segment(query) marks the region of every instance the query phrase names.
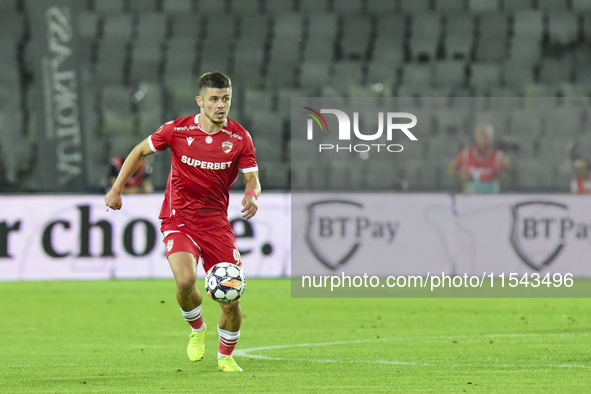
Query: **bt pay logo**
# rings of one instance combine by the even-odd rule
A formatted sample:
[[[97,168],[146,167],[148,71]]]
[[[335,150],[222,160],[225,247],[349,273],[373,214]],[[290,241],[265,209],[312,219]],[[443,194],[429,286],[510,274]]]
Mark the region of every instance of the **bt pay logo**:
[[[337,117],[338,125],[338,137],[339,141],[351,141],[351,121],[349,117],[345,112],[335,109],[321,109],[320,112],[308,107],[302,107],[311,113],[302,112],[311,117],[307,122],[307,140],[313,140],[314,133],[313,129],[315,120],[322,131],[328,131],[328,126],[326,121],[322,114],[326,113],[333,114]],[[413,127],[417,124],[417,120],[416,116],[410,113],[400,112],[388,112],[385,117],[386,119],[386,139],[391,142],[393,135],[393,131],[398,130],[402,131],[411,141],[417,141],[416,137],[409,129]],[[368,152],[372,150],[379,152],[382,150],[395,153],[403,151],[403,146],[399,144],[385,144],[381,143],[345,145],[320,143],[319,146],[319,152],[328,150],[352,152]],[[372,134],[363,134],[359,129],[359,112],[353,112],[353,132],[356,138],[363,141],[375,141],[382,137],[384,130],[384,112],[378,112],[378,130]],[[400,118],[410,119],[409,123],[394,123],[394,119],[402,119]]]

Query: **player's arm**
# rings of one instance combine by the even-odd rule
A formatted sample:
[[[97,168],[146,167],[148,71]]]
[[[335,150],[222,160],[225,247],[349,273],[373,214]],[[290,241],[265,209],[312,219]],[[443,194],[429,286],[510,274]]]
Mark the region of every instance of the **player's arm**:
[[[105,197],[105,202],[108,207],[117,210],[121,208],[122,204],[121,194],[125,185],[129,179],[141,166],[146,156],[154,153],[151,148],[147,138],[145,140],[136,145],[127,157],[111,189]]]
[[[462,168],[461,164],[459,164],[454,160],[449,164],[447,168],[447,172],[451,175],[456,177],[463,181],[465,181],[469,178],[469,174],[465,171],[462,170]]]
[[[245,195],[242,201],[243,209],[240,211],[244,214],[242,216],[246,219],[250,219],[257,213],[258,207],[256,200],[261,193],[261,186],[259,180],[259,175],[258,171],[253,171],[251,172],[243,173],[243,177],[245,185]]]
[[[449,174],[455,176],[459,175],[458,174],[459,167],[456,163],[455,160],[451,162],[450,162],[447,168],[448,175]]]
[[[510,164],[510,160],[507,156],[503,155],[501,159],[500,164],[501,167],[499,175],[499,179],[503,181],[507,179],[508,177],[508,171]]]
[[[448,166],[447,168],[447,172],[463,181],[467,181],[470,177],[469,173],[463,169],[462,160],[463,152],[464,151],[460,152]]]

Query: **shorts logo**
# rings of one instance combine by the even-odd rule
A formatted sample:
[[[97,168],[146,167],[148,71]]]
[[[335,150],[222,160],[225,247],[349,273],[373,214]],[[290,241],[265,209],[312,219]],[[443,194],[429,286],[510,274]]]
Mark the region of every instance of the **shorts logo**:
[[[233,250],[233,256],[235,260],[236,261],[240,261],[240,254],[237,248]]]
[[[227,154],[232,150],[233,144],[233,143],[229,141],[225,141],[223,142],[222,143],[222,147],[223,151]]]
[[[172,250],[174,241],[173,240],[169,240],[167,243],[167,252],[170,252]]]

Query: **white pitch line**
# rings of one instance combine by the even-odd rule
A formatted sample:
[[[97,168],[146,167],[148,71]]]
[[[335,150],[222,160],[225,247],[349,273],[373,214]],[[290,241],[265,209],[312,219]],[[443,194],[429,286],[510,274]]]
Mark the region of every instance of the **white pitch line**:
[[[381,338],[361,340],[342,341],[338,341],[319,343],[307,343],[295,344],[283,345],[267,346],[244,349],[241,351],[247,352],[261,350],[270,350],[288,348],[304,347],[315,346],[326,346],[347,344],[360,343],[375,342],[380,341],[403,340],[408,338],[400,337],[396,337],[392,338]]]
[[[259,354],[250,354],[251,352],[260,351],[302,347],[325,346],[386,341],[397,341],[415,339],[449,339],[472,338],[501,338],[505,337],[544,336],[561,336],[590,335],[591,333],[515,333],[511,334],[493,334],[471,335],[433,336],[401,337],[383,338],[367,339],[363,340],[337,341],[317,343],[306,343],[283,345],[266,346],[235,350],[233,355],[257,359],[283,361],[315,362],[322,363],[367,363],[380,364],[403,365],[430,365],[426,363],[420,363],[406,362],[394,360],[355,360],[349,361],[343,360],[321,359],[295,358],[272,357]],[[591,368],[590,366],[574,364],[565,364],[555,365],[549,364],[545,367],[582,368]]]
[[[591,366],[586,365],[574,364],[547,364],[546,367],[557,368],[591,368]]]
[[[417,363],[397,361],[379,360],[353,360],[349,361],[343,360],[321,359],[293,358],[272,357],[255,354],[247,354],[243,351],[237,350],[234,353],[234,355],[258,359],[280,361],[293,361],[306,362],[329,363],[347,363],[358,364],[362,363],[379,364],[402,365],[429,365],[425,363]]]

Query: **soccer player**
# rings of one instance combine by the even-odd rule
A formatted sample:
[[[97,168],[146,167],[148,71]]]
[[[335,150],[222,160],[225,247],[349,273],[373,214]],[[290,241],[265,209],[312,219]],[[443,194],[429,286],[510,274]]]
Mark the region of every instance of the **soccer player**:
[[[502,151],[498,150],[493,147],[494,132],[492,125],[488,124],[482,124],[477,127],[474,136],[474,144],[463,149],[448,166],[448,172],[463,181],[465,193],[486,194],[500,193],[500,180],[506,176],[506,172],[509,162]]]
[[[191,361],[199,361],[203,358],[206,329],[201,310],[202,296],[196,285],[196,267],[201,258],[205,271],[220,262],[229,262],[242,266],[234,235],[227,216],[229,190],[241,170],[246,187],[241,211],[245,219],[253,218],[258,209],[256,201],[261,191],[253,143],[249,134],[242,126],[228,118],[231,105],[232,91],[230,78],[219,72],[203,74],[199,83],[199,95],[195,98],[201,110],[200,114],[179,118],[165,124],[134,148],[128,156],[111,190],[105,197],[106,205],[113,209],[120,209],[122,205],[121,193],[126,182],[141,165],[147,155],[171,148],[171,169],[160,214],[161,226],[167,251],[167,257],[176,281],[177,289],[176,296],[184,317],[192,329],[187,352]],[[221,304],[221,313],[218,324],[219,341],[218,364],[221,371],[238,372],[242,370],[233,359],[232,353],[239,338],[242,315],[239,300],[228,304]]]

